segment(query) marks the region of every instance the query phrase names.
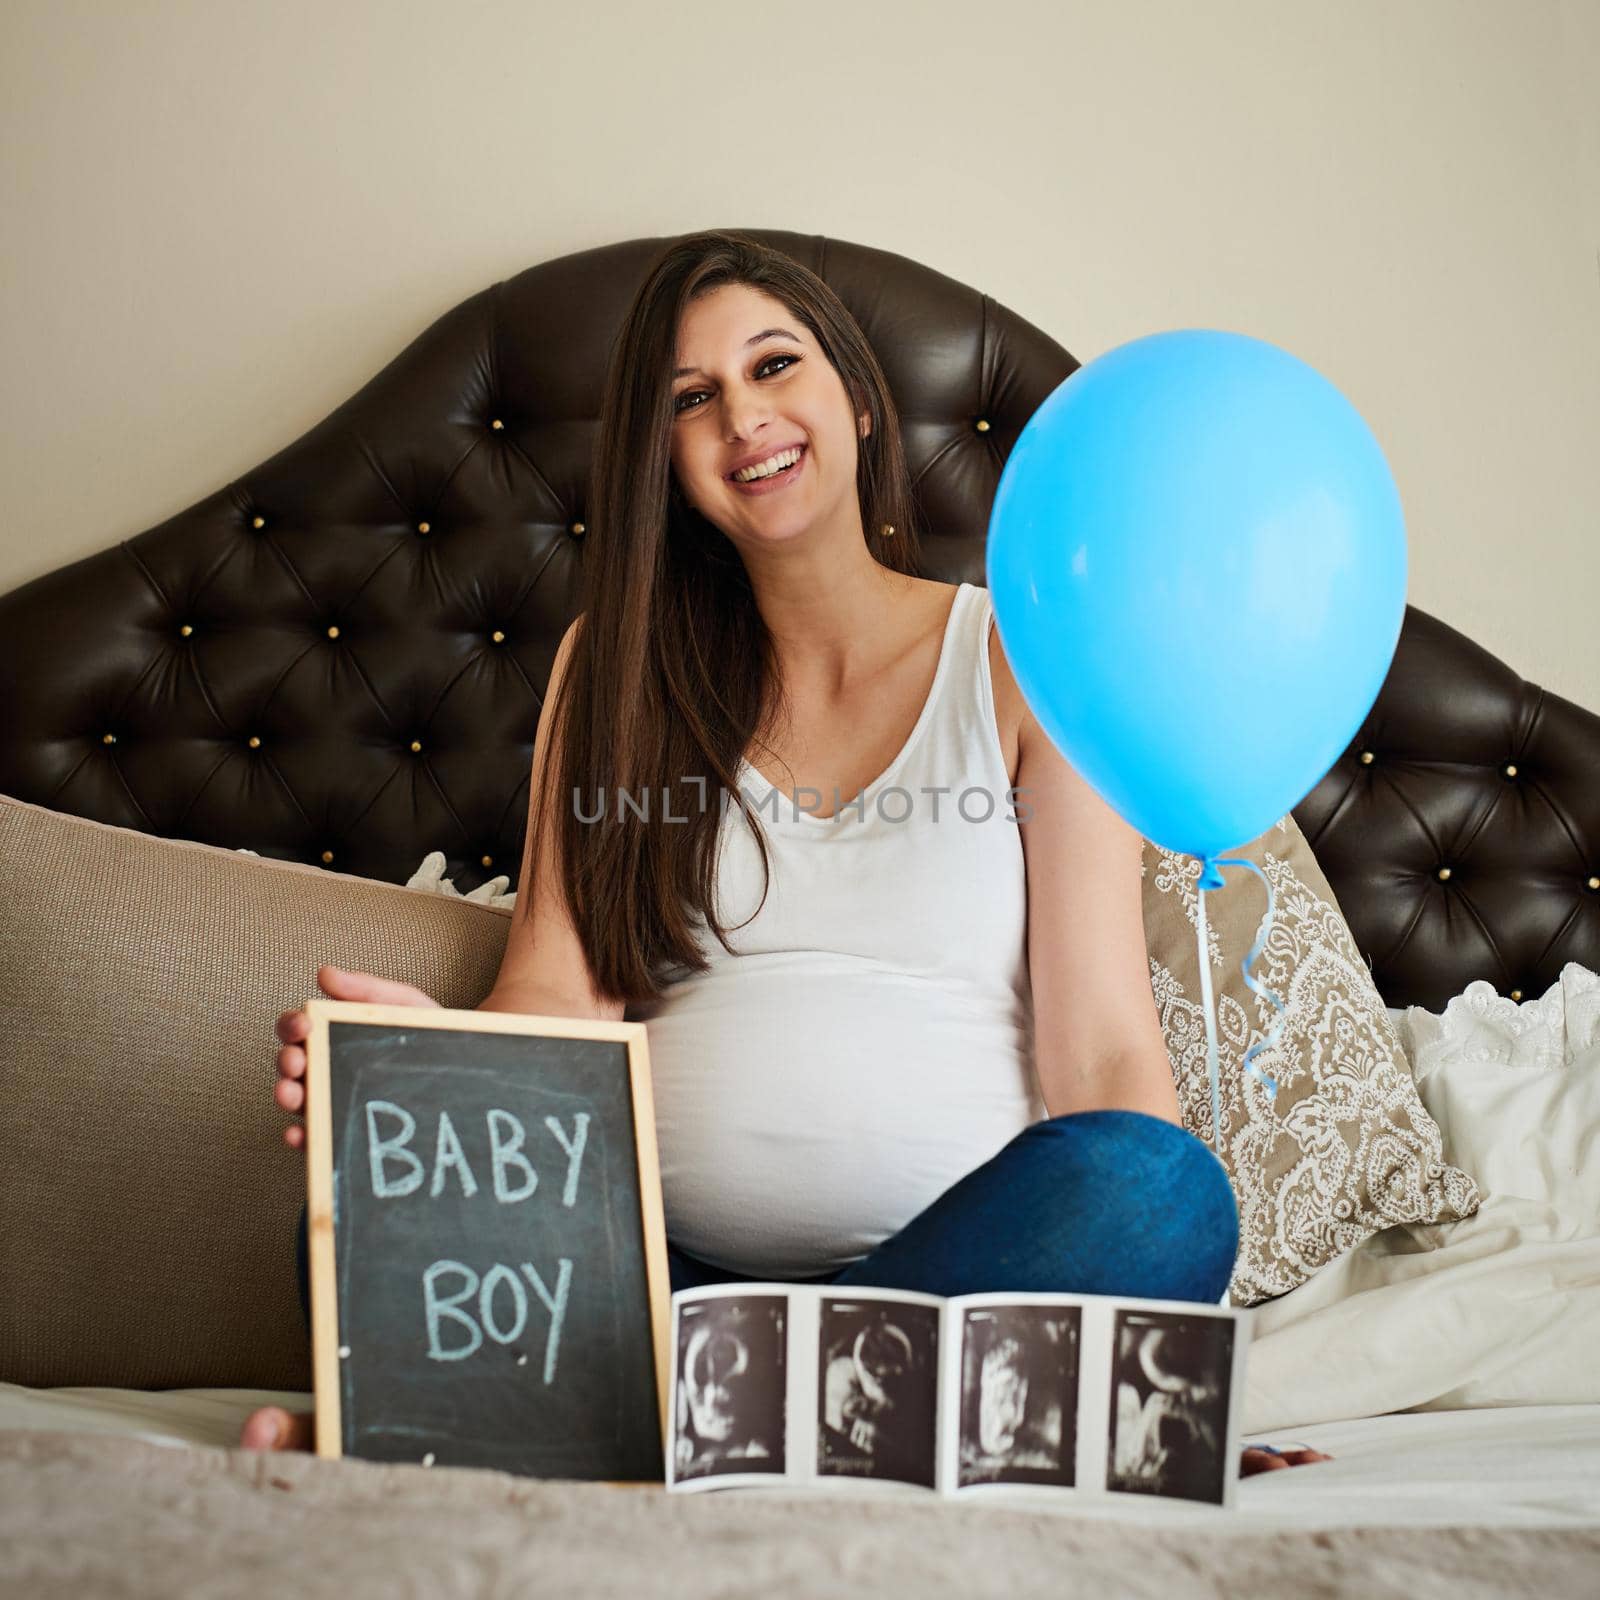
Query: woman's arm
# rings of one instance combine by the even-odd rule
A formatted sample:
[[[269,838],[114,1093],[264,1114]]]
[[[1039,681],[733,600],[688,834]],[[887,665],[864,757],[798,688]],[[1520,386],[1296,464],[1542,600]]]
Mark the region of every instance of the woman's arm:
[[[558,857],[559,798],[551,808],[537,860],[531,847],[533,803],[545,783],[555,781],[559,768],[552,745],[553,715],[540,716],[532,761],[529,814],[515,908],[499,972],[491,991],[476,1009],[621,1020],[625,1005],[598,996],[583,948],[567,912]],[[582,619],[581,615],[568,629],[557,650],[543,702],[548,711],[554,707]]]
[[[1055,747],[1026,706],[1020,724],[1017,788],[1032,817],[1020,824],[1027,871],[1027,940],[1034,1013],[1036,1074],[1047,1111],[1053,1116],[1094,1109],[1130,1109],[1177,1123],[1181,1121],[1173,1075],[1153,995],[1142,914],[1141,836],[1095,792]]]

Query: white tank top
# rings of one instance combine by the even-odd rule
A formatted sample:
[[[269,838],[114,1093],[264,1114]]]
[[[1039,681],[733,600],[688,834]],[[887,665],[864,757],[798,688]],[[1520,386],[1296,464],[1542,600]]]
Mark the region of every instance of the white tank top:
[[[769,843],[773,877],[764,907],[761,855],[732,796],[721,822],[717,901],[735,957],[699,924],[708,972],[671,971],[661,998],[629,1007],[624,1015],[647,1024],[668,1236],[688,1253],[726,1270],[782,1280],[831,1273],[868,1252],[1045,1113],[1033,1074],[1024,859],[1009,775],[997,734],[987,643],[992,611],[986,589],[963,583],[955,595],[930,696],[902,749],[882,774],[836,812],[832,794],[803,809],[745,762],[739,784]]]

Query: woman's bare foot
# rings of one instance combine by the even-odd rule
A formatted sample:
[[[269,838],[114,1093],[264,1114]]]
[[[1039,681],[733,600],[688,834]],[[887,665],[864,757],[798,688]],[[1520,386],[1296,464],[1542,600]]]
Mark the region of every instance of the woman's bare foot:
[[[314,1415],[310,1413],[291,1413],[282,1407],[268,1406],[254,1411],[246,1420],[241,1430],[240,1448],[265,1451],[282,1450],[312,1450],[314,1441]]]
[[[1246,1447],[1242,1450],[1240,1476],[1245,1477],[1268,1471],[1334,1459],[1325,1453],[1310,1448],[1299,1448],[1278,1452],[1256,1447]]]

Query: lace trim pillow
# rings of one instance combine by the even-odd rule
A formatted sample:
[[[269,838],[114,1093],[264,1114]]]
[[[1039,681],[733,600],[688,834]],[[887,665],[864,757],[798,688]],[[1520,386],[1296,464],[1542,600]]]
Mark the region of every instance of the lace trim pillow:
[[[1390,1224],[1455,1222],[1477,1210],[1479,1195],[1472,1177],[1444,1161],[1440,1129],[1423,1107],[1400,1039],[1331,890],[1291,814],[1246,847],[1226,853],[1249,858],[1265,872],[1277,895],[1273,929],[1253,972],[1286,1006],[1280,1040],[1254,1060],[1279,1085],[1275,1102],[1240,1064],[1247,1048],[1269,1032],[1276,1016],[1269,1002],[1250,993],[1240,970],[1266,908],[1261,883],[1243,868],[1224,869],[1227,886],[1210,894],[1206,905],[1217,1019],[1224,1160],[1240,1210],[1240,1249],[1229,1291],[1234,1304],[1250,1304],[1290,1291],[1324,1265]],[[1163,850],[1147,840],[1144,846],[1144,919],[1154,994],[1174,1071],[1185,1127],[1212,1145],[1212,1113],[1197,954],[1198,860]]]

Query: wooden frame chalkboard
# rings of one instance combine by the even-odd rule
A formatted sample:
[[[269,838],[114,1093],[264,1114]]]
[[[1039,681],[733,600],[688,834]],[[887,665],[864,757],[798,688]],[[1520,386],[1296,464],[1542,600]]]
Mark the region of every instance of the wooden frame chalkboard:
[[[641,1023],[314,1000],[307,1003],[307,1182],[317,1454],[495,1468],[533,1476],[661,1481],[669,1385],[670,1288],[645,1026]]]

